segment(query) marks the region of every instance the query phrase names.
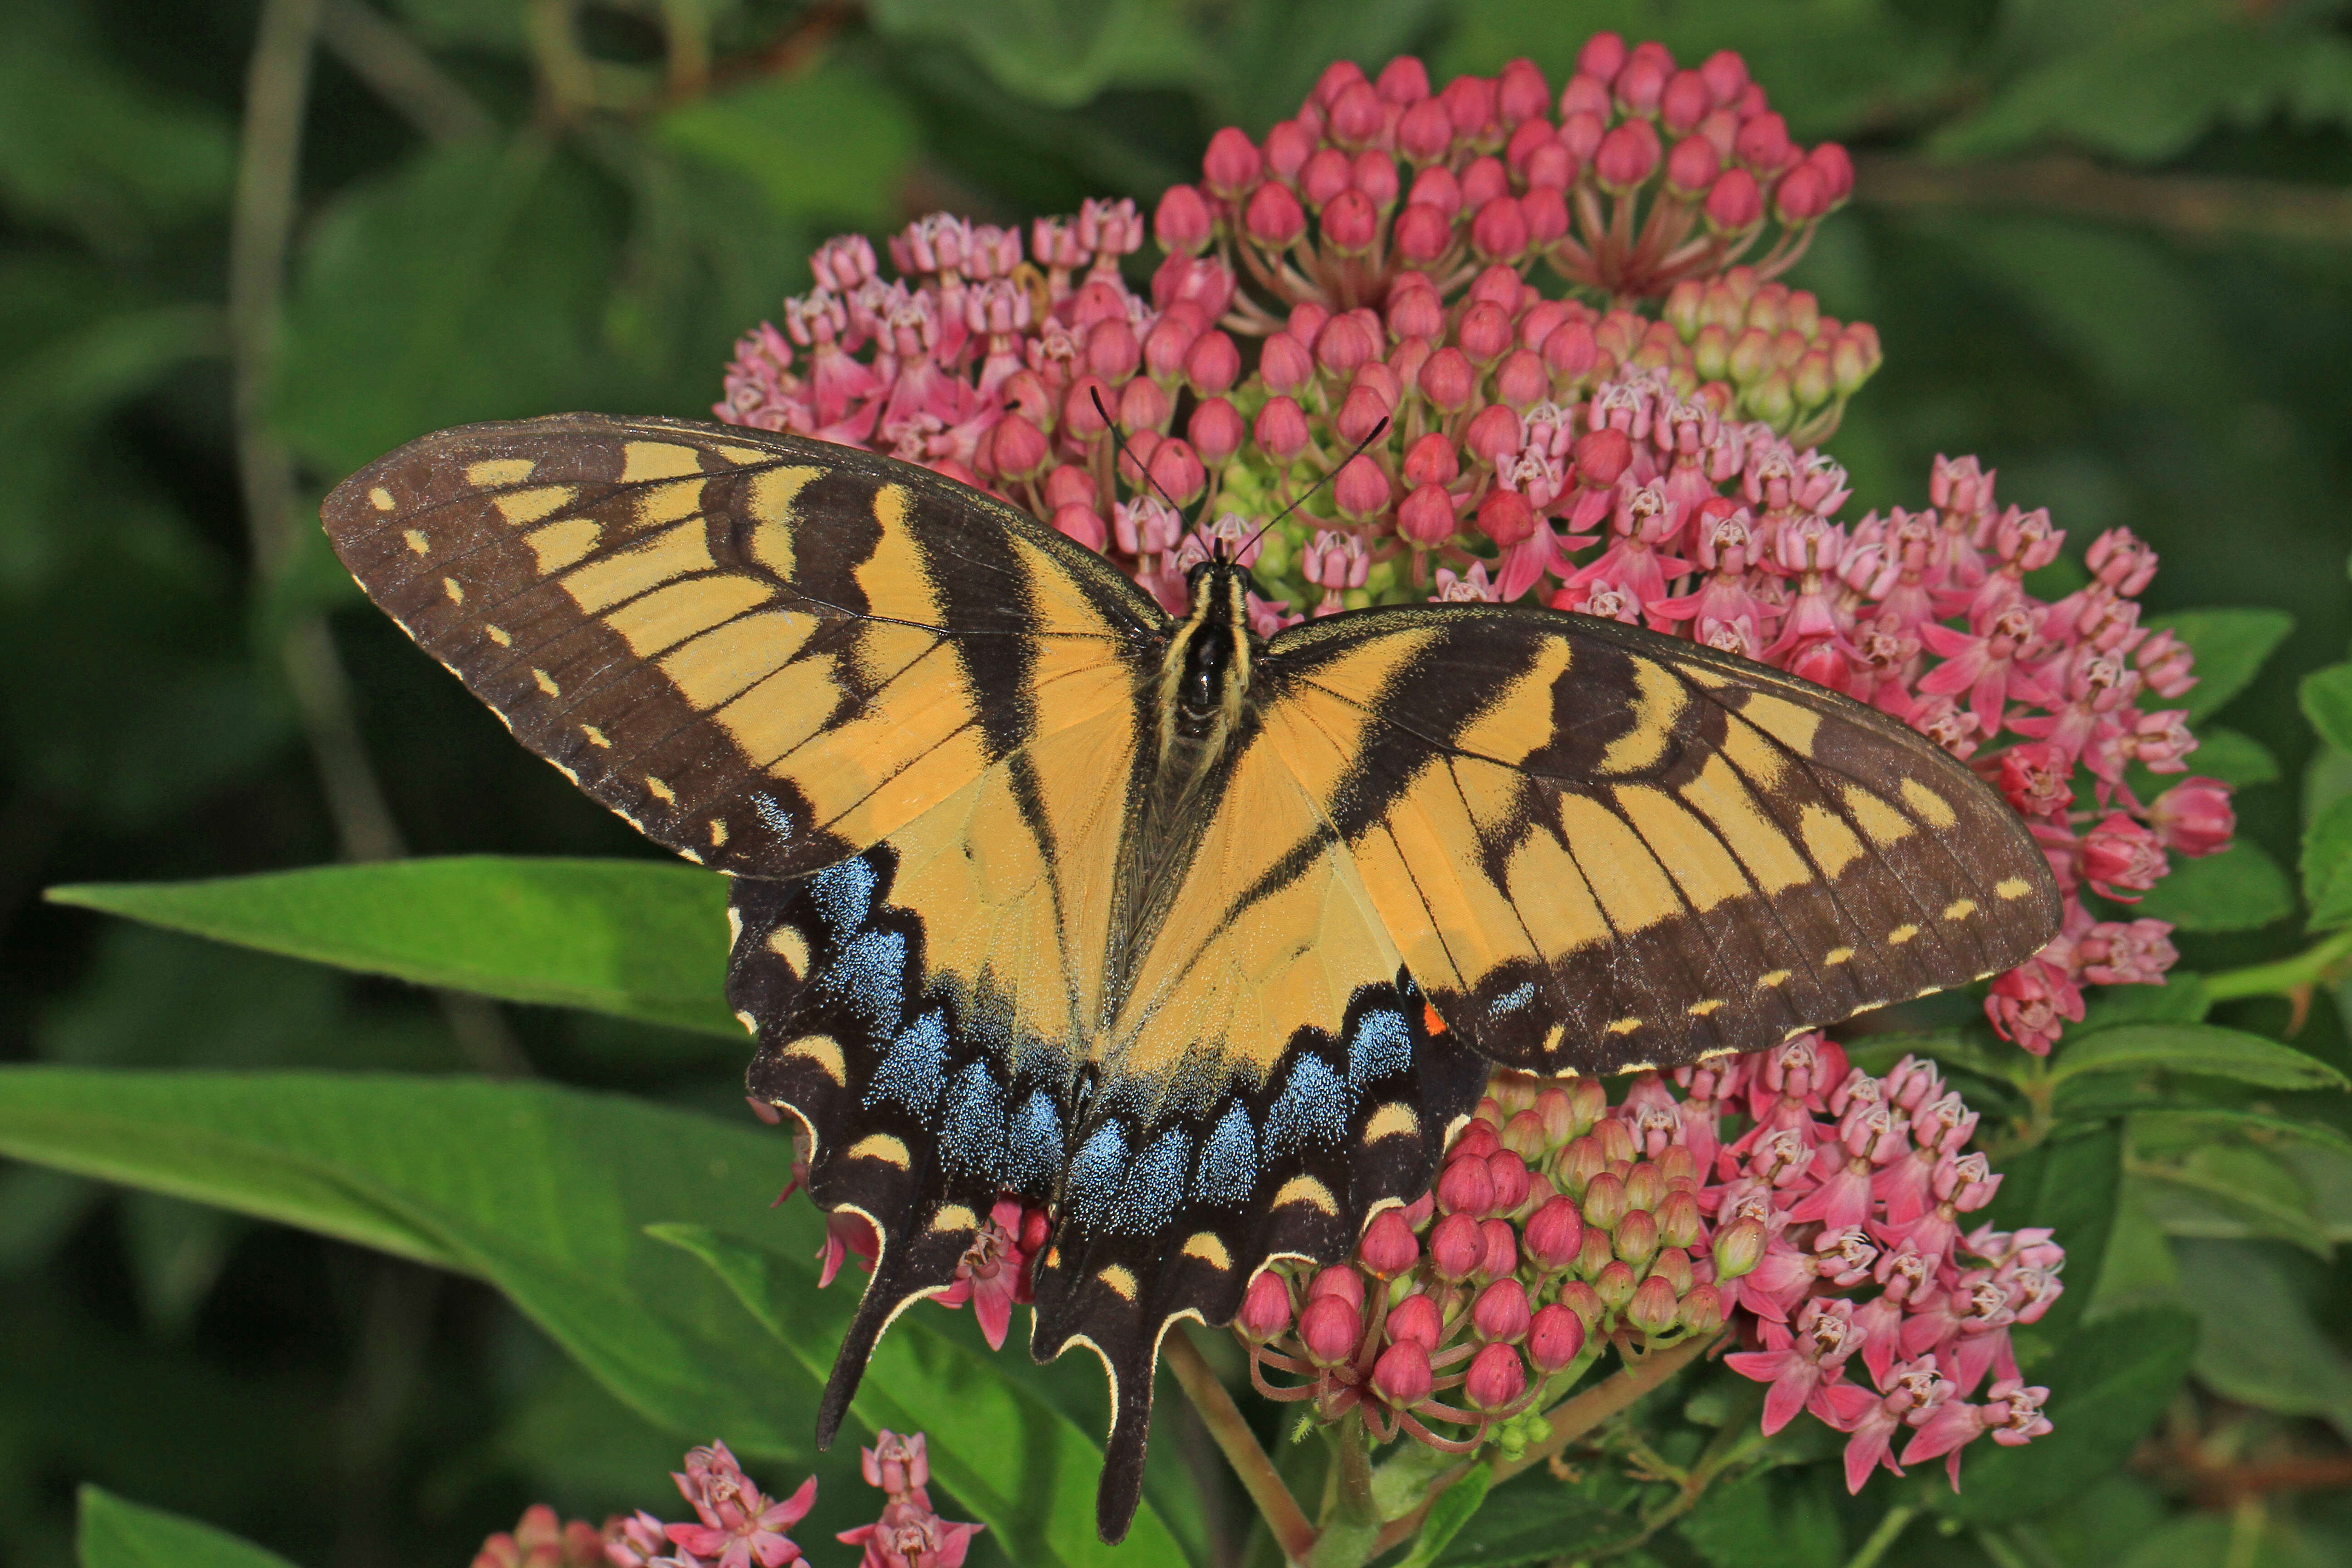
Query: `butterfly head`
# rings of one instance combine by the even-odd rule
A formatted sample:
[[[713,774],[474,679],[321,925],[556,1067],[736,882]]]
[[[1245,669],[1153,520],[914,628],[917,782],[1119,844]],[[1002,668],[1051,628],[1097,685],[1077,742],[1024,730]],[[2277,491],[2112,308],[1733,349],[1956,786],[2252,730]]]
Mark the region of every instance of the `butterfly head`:
[[[1188,729],[1232,719],[1247,687],[1254,638],[1248,617],[1248,598],[1256,587],[1248,571],[1233,561],[1214,556],[1192,565],[1187,575],[1188,611],[1170,647],[1168,657],[1173,714]]]

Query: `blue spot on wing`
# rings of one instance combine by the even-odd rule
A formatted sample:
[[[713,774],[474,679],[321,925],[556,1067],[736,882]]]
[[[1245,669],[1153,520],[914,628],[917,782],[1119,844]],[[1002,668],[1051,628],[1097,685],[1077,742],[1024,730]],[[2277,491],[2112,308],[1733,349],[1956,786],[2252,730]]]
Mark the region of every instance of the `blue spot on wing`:
[[[1234,1207],[1245,1204],[1254,1192],[1258,1170],[1255,1133],[1249,1115],[1243,1107],[1235,1103],[1220,1121],[1203,1151],[1195,1189],[1202,1201]]]
[[[814,875],[810,883],[812,897],[836,942],[844,941],[867,922],[877,874],[864,858],[846,860]]]
[[[1317,1056],[1303,1054],[1295,1058],[1287,1084],[1267,1116],[1266,1144],[1270,1157],[1280,1158],[1310,1143],[1336,1143],[1344,1138],[1353,1098],[1346,1083]]]
[[[907,943],[903,933],[867,930],[850,941],[823,977],[824,990],[840,999],[854,1012],[868,1037],[887,1037],[898,1033],[903,1015]]]
[[[882,1100],[893,1100],[919,1116],[928,1115],[940,1098],[948,1044],[943,1013],[935,1008],[921,1016],[894,1039],[868,1082],[864,1102],[869,1108]]]
[[[948,1165],[995,1178],[1004,1164],[1008,1148],[1004,1100],[993,1068],[986,1060],[968,1063],[957,1075],[950,1088],[942,1117],[943,1155]]]
[[[1488,1014],[1489,1018],[1498,1018],[1506,1014],[1524,1008],[1535,999],[1535,989],[1531,983],[1524,983],[1499,997],[1489,1005]]]
[[[1351,1088],[1360,1092],[1375,1081],[1408,1071],[1412,1063],[1412,1040],[1405,1016],[1391,1009],[1378,1009],[1366,1013],[1349,1045],[1349,1081]]]
[[[1007,1184],[1021,1191],[1034,1194],[1045,1191],[1060,1170],[1065,1152],[1061,1114],[1051,1099],[1043,1089],[1033,1092],[1015,1110],[1007,1128]]]
[[[1100,1127],[1086,1140],[1069,1163],[1066,1184],[1071,1206],[1086,1221],[1099,1225],[1105,1214],[1116,1201],[1126,1154],[1126,1140],[1122,1128],[1114,1123]]]
[[[1147,1235],[1159,1229],[1173,1212],[1181,1193],[1190,1159],[1191,1140],[1181,1130],[1172,1129],[1164,1131],[1134,1160],[1126,1178],[1116,1207],[1109,1217],[1108,1228],[1134,1235]]]

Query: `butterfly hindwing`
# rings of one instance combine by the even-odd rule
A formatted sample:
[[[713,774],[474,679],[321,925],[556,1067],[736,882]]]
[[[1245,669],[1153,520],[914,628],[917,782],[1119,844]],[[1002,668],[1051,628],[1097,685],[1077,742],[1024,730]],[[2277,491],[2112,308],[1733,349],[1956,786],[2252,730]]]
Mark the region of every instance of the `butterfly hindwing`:
[[[2055,926],[2056,893],[2040,850],[2005,803],[1933,742],[1864,706],[1759,665],[1610,622],[1524,611],[1447,606],[1435,611],[1372,611],[1283,635],[1268,649],[1269,720],[1307,733],[1346,728],[1358,738],[1344,775],[1332,786],[1333,819],[1400,953],[1449,1021],[1482,1055],[1538,1071],[1613,1072],[1766,1047],[1799,1030],[1999,972],[2028,958]]]
[[[566,416],[457,428],[422,438],[357,472],[330,497],[323,512],[334,548],[371,595],[505,721],[520,739],[656,841],[703,864],[745,875],[795,876],[862,850],[957,790],[1048,725],[1129,690],[1165,616],[1108,563],[1012,509],[922,469],[825,442],[676,421]]]

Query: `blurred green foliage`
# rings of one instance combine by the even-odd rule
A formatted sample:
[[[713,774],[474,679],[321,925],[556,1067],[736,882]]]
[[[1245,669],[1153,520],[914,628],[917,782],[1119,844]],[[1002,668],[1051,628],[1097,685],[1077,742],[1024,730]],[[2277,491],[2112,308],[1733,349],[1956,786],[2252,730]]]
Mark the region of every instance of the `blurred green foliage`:
[[[128,883],[272,873],[336,860],[368,807],[346,769],[356,756],[409,849],[433,855],[648,857],[633,835],[519,751],[488,714],[359,603],[304,514],[357,463],[425,430],[478,418],[595,409],[703,415],[738,333],[806,283],[805,254],[837,227],[877,231],[940,205],[996,221],[1069,209],[1084,195],[1148,199],[1196,167],[1218,125],[1255,133],[1339,57],[1487,71],[1523,53],[1558,79],[1594,28],[1744,53],[1801,139],[1834,136],[1863,166],[1798,279],[1838,314],[1878,326],[1887,364],[1832,445],[1856,486],[1848,512],[1923,500],[1928,459],[1973,450],[2000,469],[2004,499],[2047,506],[2077,545],[2127,524],[2165,553],[2148,596],[2200,648],[2196,763],[2237,783],[2245,842],[2189,865],[2141,908],[2179,923],[2184,974],[2147,995],[2103,1000],[2105,1034],[2054,1089],[2078,1133],[2009,1165],[2004,1223],[2075,1223],[2064,1317],[2024,1338],[2028,1375],[2058,1390],[2052,1442],[1979,1457],[1957,1502],[1919,1478],[1853,1503],[1794,1431],[1631,1562],[1843,1562],[1891,1505],[1940,1509],[1888,1561],[2046,1564],[2344,1562],[2352,1557],[2352,1158],[2343,1095],[2216,1030],[2310,1063],[2351,1066],[2342,989],[2243,978],[2308,950],[2309,932],[2352,924],[2352,28],[2336,0],[4,0],[0,49],[0,1058],[48,1065],[8,1100],[10,1146],[49,1158],[0,1166],[0,1555],[38,1568],[74,1560],[77,1489],[86,1482],[238,1532],[311,1568],[464,1563],[486,1532],[544,1498],[579,1514],[656,1503],[686,1417],[643,1381],[773,1268],[804,1271],[813,1219],[786,1210],[794,1240],[635,1228],[688,1205],[619,1197],[576,1147],[580,1118],[619,1117],[657,1152],[630,1156],[630,1180],[693,1180],[692,1161],[658,1152],[674,1125],[782,1181],[781,1144],[688,1121],[736,1106],[742,1051],[694,1000],[690,956],[658,973],[662,923],[690,918],[684,885],[535,971],[495,1009],[42,903],[56,883]],[[461,887],[517,952],[392,955],[306,915],[305,883],[228,883],[182,928],[446,984],[513,973],[531,922],[561,919],[544,886]],[[1613,1471],[1500,1488],[1447,1549],[1445,1562],[1521,1562],[1574,1518],[1622,1517],[1641,1489]],[[80,1493],[81,1560],[114,1563],[268,1562],[266,1555],[93,1489]],[[294,135],[258,147],[244,127],[256,41],[268,19],[317,14]],[[766,1454],[793,1458],[808,1375],[770,1336],[695,1352],[737,1358],[747,1427],[772,1421]],[[1234,1500],[1193,1492],[1176,1441],[1156,1445],[1152,1497],[1172,1552],[1224,1563]],[[1098,1383],[1008,1359],[1005,1394],[1042,1432],[1096,1430]],[[298,161],[284,255],[238,245],[238,174],[272,150]],[[446,1170],[384,1166],[360,1181],[373,1129],[398,1115],[430,1116],[446,1136]],[[1680,1415],[1697,1431],[1753,1426],[1741,1390],[1703,1380]],[[950,1368],[973,1349],[967,1315],[935,1319],[906,1353]],[[292,465],[286,515],[257,515],[241,479],[279,451]],[[337,1068],[434,1078],[177,1079],[163,1070]],[[1987,1056],[1969,1089],[1995,1116],[2032,1109]],[[823,1465],[830,1530],[856,1521],[855,1469]],[[324,689],[289,648],[333,647],[347,677]],[[452,1173],[541,1174],[509,1201]],[[629,1320],[663,1352],[580,1326]]]

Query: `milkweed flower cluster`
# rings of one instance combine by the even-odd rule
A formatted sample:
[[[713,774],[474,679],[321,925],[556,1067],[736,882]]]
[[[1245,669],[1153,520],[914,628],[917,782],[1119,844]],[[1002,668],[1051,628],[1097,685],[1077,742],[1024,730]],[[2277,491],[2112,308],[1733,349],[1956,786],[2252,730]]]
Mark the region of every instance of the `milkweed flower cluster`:
[[[1122,268],[1147,243],[1133,203],[1102,201],[1020,231],[934,214],[887,240],[893,279],[866,238],[835,238],[812,259],[817,287],[740,342],[719,416],[882,450],[994,492],[1110,560],[1172,611],[1182,608],[1185,571],[1221,546],[1254,571],[1255,630],[1380,602],[1525,600],[1639,625],[1756,658],[1873,704],[1964,757],[2018,805],[2050,858],[2066,900],[2063,932],[2040,956],[1994,981],[1986,1011],[2002,1036],[2041,1054],[2084,1012],[2085,985],[2160,982],[2176,957],[2162,921],[2103,919],[2083,895],[2131,903],[2183,856],[2224,848],[2235,828],[2227,785],[2195,777],[2142,801],[2128,770],[2182,774],[2196,743],[2174,701],[2196,681],[2189,647],[2138,623],[2156,555],[2124,529],[2090,543],[2088,586],[2049,603],[2025,586],[2065,541],[2046,512],[1995,501],[1995,475],[1970,458],[1936,460],[1925,506],[1835,521],[1849,498],[1845,472],[1819,447],[1880,360],[1876,334],[1777,279],[1852,189],[1852,163],[1834,143],[1800,149],[1736,54],[1680,66],[1662,46],[1596,35],[1559,91],[1527,60],[1434,89],[1418,60],[1330,67],[1297,114],[1256,141],[1231,128],[1211,139],[1200,181],[1165,193],[1150,225],[1162,256],[1139,290]]]
[[[515,1532],[492,1535],[475,1561],[473,1568],[773,1568],[805,1560],[801,1547],[784,1533],[814,1508],[818,1481],[812,1476],[787,1500],[771,1499],[748,1477],[723,1441],[688,1451],[685,1471],[672,1477],[696,1516],[690,1522],[667,1523],[646,1510],[609,1520],[600,1531],[583,1522],[561,1523],[553,1510],[541,1505],[529,1510]],[[864,1479],[886,1496],[877,1521],[837,1534],[837,1541],[862,1548],[861,1568],[961,1568],[981,1524],[943,1521],[929,1501],[927,1444],[923,1435],[901,1436],[884,1429],[860,1457]]]
[[[1847,1435],[1845,1476],[1855,1491],[1874,1469],[1946,1455],[1957,1486],[1959,1448],[1981,1436],[2011,1445],[2048,1432],[2043,1389],[2023,1387],[2009,1337],[2011,1325],[2036,1321],[2060,1294],[2063,1253],[2046,1232],[1963,1228],[2000,1187],[1983,1155],[1967,1151],[1979,1119],[1926,1062],[1907,1058],[1881,1078],[1849,1066],[1840,1047],[1814,1034],[1760,1054],[1635,1078],[1615,1106],[1593,1079],[1562,1085],[1503,1074],[1450,1148],[1433,1194],[1375,1218],[1349,1262],[1320,1268],[1285,1265],[1258,1275],[1234,1323],[1261,1394],[1308,1405],[1326,1422],[1357,1411],[1378,1440],[1403,1436],[1449,1452],[1541,1438],[1541,1412],[1573,1386],[1606,1348],[1645,1352],[1732,1327],[1745,1348],[1726,1358],[1736,1372],[1769,1384],[1762,1424],[1769,1434],[1807,1411]]]

